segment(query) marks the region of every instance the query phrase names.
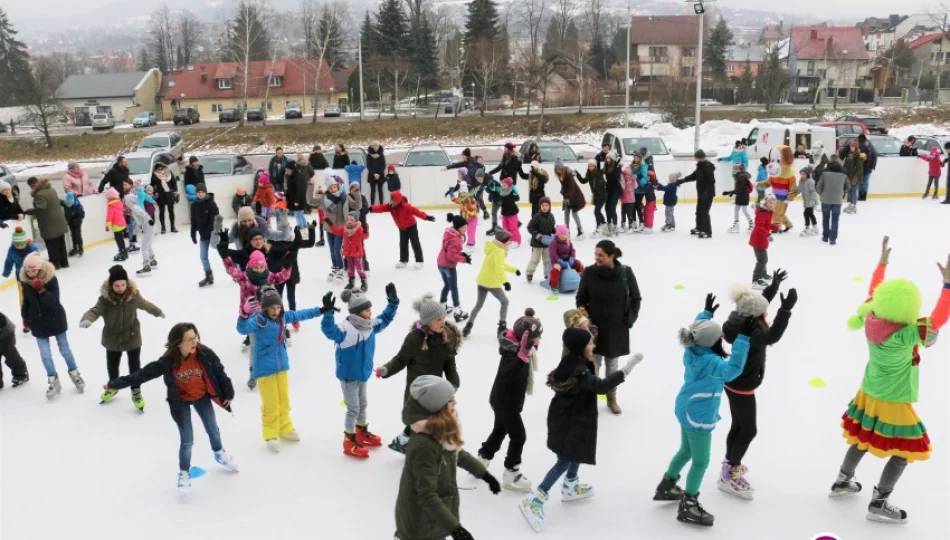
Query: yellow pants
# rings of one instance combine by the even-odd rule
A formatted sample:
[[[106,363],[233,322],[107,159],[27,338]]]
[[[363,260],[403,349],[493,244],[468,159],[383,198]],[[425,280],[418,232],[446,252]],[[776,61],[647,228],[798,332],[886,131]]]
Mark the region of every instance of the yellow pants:
[[[783,226],[787,229],[792,227],[792,223],[786,215],[788,204],[786,201],[780,201],[776,200],[774,204],[773,216],[772,223],[778,225]]]
[[[20,307],[22,308],[24,299],[23,296],[22,282],[18,278],[16,282],[17,286]]]
[[[290,418],[290,406],[288,386],[288,371],[281,371],[276,374],[256,379],[261,401],[262,427],[264,440],[270,440],[294,431],[294,427]]]

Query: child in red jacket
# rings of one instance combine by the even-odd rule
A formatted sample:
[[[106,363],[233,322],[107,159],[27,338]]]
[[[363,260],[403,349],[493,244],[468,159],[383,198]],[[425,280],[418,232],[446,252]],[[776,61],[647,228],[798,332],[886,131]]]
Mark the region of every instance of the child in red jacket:
[[[779,228],[778,224],[772,223],[775,198],[769,195],[756,209],[755,220],[749,243],[753,248],[756,260],[752,279],[753,283],[752,288],[760,290],[769,285],[770,281],[767,269],[768,257],[768,248],[772,238],[771,233],[777,232]]]
[[[934,188],[932,199],[937,201],[938,197],[939,183],[942,167],[942,158],[938,147],[932,147],[929,155],[918,155],[919,158],[929,162],[928,171],[928,183],[924,193],[921,199],[926,199],[929,193],[931,184]]]
[[[342,237],[343,241],[341,252],[346,261],[349,281],[345,288],[351,291],[355,286],[355,277],[357,273],[361,280],[361,291],[366,292],[368,288],[367,277],[363,266],[365,253],[364,240],[369,238],[369,232],[363,228],[360,222],[360,211],[352,211],[347,214],[345,225],[339,226],[333,226],[332,222],[328,217],[324,221],[332,234]]]
[[[408,248],[411,241],[416,270],[423,266],[423,255],[417,229],[416,218],[424,219],[431,222],[435,222],[435,217],[428,215],[410,204],[399,191],[391,191],[391,202],[371,206],[371,213],[390,213],[392,218],[399,230],[400,258],[395,268],[405,268],[408,262]]]

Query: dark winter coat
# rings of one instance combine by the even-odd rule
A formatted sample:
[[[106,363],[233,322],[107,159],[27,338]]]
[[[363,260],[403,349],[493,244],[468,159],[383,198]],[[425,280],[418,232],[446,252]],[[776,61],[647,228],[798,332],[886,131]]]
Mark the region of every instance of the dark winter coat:
[[[762,328],[758,318],[743,316],[734,311],[730,313],[728,319],[722,326],[722,335],[726,342],[732,345],[739,335],[749,336],[749,351],[745,366],[741,374],[733,380],[726,383],[726,387],[732,389],[740,391],[751,391],[757,389],[761,384],[764,377],[766,358],[766,348],[778,342],[783,336],[787,328],[791,314],[790,310],[780,309],[777,313],[769,328]],[[761,293],[770,303],[778,291],[778,286],[771,285]]]
[[[176,424],[180,426],[182,422],[179,404],[181,400],[174,375],[173,359],[168,356],[162,356],[158,360],[151,362],[135,373],[112,380],[107,383],[108,387],[117,390],[131,386],[139,386],[161,376],[167,391],[167,401],[169,405],[171,415]],[[227,375],[219,358],[211,349],[199,344],[197,351],[197,359],[201,365],[208,396],[216,403],[230,412],[230,406],[224,407],[222,401],[232,401],[235,394],[231,380]],[[175,351],[170,354],[179,354]]]
[[[403,422],[411,427],[412,433],[408,444],[395,507],[396,537],[401,540],[429,540],[447,538],[459,525],[459,510],[460,500],[456,480],[458,467],[480,478],[487,472],[484,465],[464,450],[445,446],[427,433],[427,420],[430,414],[414,400],[409,399],[405,404],[402,415]]]
[[[696,181],[697,196],[702,201],[711,201],[715,196],[715,165],[707,160],[704,160],[697,163],[696,168],[692,173],[678,181],[679,184]]]
[[[329,168],[329,164],[326,158],[322,152],[315,152],[310,154],[309,158],[309,162],[310,166],[314,171],[323,170]]]
[[[33,203],[34,207],[26,212],[35,216],[41,237],[45,239],[54,239],[64,236],[68,231],[68,226],[63,208],[56,192],[45,178],[40,178],[32,188]]]
[[[153,172],[149,181],[155,195],[155,199],[158,200],[160,196],[166,193],[161,181]],[[177,183],[178,179],[174,175],[170,175],[169,181],[167,182],[170,194],[178,191]]]
[[[416,378],[422,375],[432,375],[446,378],[457,389],[460,383],[456,362],[456,355],[462,342],[462,332],[451,323],[447,322],[443,334],[433,334],[425,327],[416,322],[411,328],[400,349],[394,357],[383,366],[383,378],[388,378],[407,368],[407,376],[404,399],[409,399],[409,387]]]
[[[348,154],[335,154],[333,160],[333,164],[332,168],[339,170],[344,170],[345,166],[350,165],[351,162]]]
[[[386,174],[385,179],[387,183],[387,189],[390,193],[394,191],[398,191],[401,190],[401,181],[398,173]]]
[[[904,142],[900,149],[899,155],[903,157],[912,156],[918,156],[918,151],[917,147],[913,144],[908,142]]]
[[[381,144],[375,151],[371,145],[366,150],[366,167],[369,179],[373,181],[373,174],[379,174],[379,180],[382,181],[385,175],[386,169],[386,160],[384,152],[384,148]]]
[[[235,214],[236,215],[241,208],[246,206],[251,207],[252,205],[252,196],[246,193],[243,195],[239,195],[235,194],[232,198],[231,207]]]
[[[213,193],[207,193],[204,199],[196,199],[191,205],[191,237],[194,242],[198,236],[202,240],[210,240],[214,229],[214,218],[220,213],[214,199]]]
[[[499,193],[497,197],[501,204],[501,212],[502,216],[513,216],[518,215],[519,211],[517,203],[520,199],[520,195],[519,195],[516,187],[513,187],[511,191],[506,195]]]
[[[23,300],[21,315],[27,322],[33,336],[39,338],[48,338],[67,332],[68,324],[64,307],[60,301],[60,288],[55,274],[53,265],[45,260],[36,278],[44,284],[38,289],[34,289],[32,285],[33,279],[26,277],[25,268],[21,269],[19,278],[22,286]]]
[[[2,313],[0,313],[0,342],[4,342],[12,337],[15,344],[16,331],[16,327],[12,321]]]
[[[538,201],[545,196],[545,186],[549,179],[548,171],[539,168],[538,170],[532,169],[529,174],[529,202],[534,203]]]
[[[548,375],[547,384],[555,393],[549,408],[547,420],[548,431],[547,446],[560,459],[595,466],[598,424],[598,413],[597,394],[604,394],[615,388],[624,381],[624,372],[619,370],[603,379],[595,377],[593,361],[569,354],[562,358],[557,368]]]
[[[739,172],[734,177],[734,187],[733,191],[724,192],[724,195],[729,196],[735,196],[735,206],[749,206],[749,187],[751,184],[751,175],[747,172]]]
[[[563,199],[563,206],[574,211],[581,211],[586,205],[586,200],[583,192],[578,185],[573,170],[566,168],[564,170],[566,174],[560,180],[561,182],[560,193]]]
[[[291,242],[279,241],[271,243],[271,248],[266,257],[268,268],[271,272],[277,273],[281,272],[283,268],[282,264],[286,253],[290,252],[294,253],[292,261],[290,281],[295,284],[300,284],[299,257],[298,250],[304,248],[312,248],[315,244],[317,234],[315,229],[309,229],[308,239],[304,240],[299,230],[295,230],[295,239]]]
[[[116,164],[105,174],[99,184],[97,191],[101,193],[110,187],[116,189],[120,194],[123,193],[123,184],[126,179],[130,178],[129,168],[125,167],[121,167]]]
[[[866,158],[863,163],[863,174],[869,174],[876,168],[877,160],[877,153],[875,148],[872,143],[860,144],[859,142],[859,151],[865,154]],[[839,151],[839,156],[843,161],[850,155],[851,151],[850,143]]]
[[[522,413],[531,367],[530,362],[523,361],[518,355],[520,343],[507,338],[503,333],[499,338],[499,352],[500,358],[499,365],[490,394],[489,403],[494,411],[505,414]]]
[[[556,221],[553,212],[549,211],[546,213],[540,211],[532,217],[527,226],[527,230],[531,237],[530,242],[530,246],[534,248],[545,248],[550,247],[544,245],[538,237],[538,235],[553,237],[555,233]]]
[[[85,216],[85,212],[84,208],[77,198],[74,204],[70,206],[67,205],[65,201],[61,201],[61,205],[63,208],[66,221],[68,225],[81,224]]]
[[[623,191],[623,182],[621,176],[621,170],[620,166],[615,164],[614,168],[608,172],[606,165],[603,172],[606,183],[606,194],[620,197]]]
[[[313,172],[308,167],[297,167],[293,175],[287,179],[286,192],[286,196],[287,210],[290,212],[306,210],[307,206],[307,198],[309,182]]]
[[[0,194],[0,221],[15,220],[21,215],[24,215],[25,213],[19,204],[17,200],[11,200]]]
[[[638,317],[641,303],[641,297],[637,281],[630,266],[622,265],[626,278],[629,295],[625,289],[620,270],[621,266],[618,260],[613,268],[594,265],[587,267],[583,273],[575,299],[576,307],[583,307],[588,311],[591,322],[599,328],[595,353],[609,359],[629,354],[630,350],[629,330],[624,321],[625,312],[629,312],[635,322]]]
[[[194,166],[189,165],[185,167],[184,180],[184,185],[196,185],[200,183],[205,183],[205,178],[203,170],[203,165]]]
[[[522,171],[522,163],[517,155],[512,154],[508,156],[503,157],[500,163],[494,168],[486,173],[490,176],[500,172],[498,177],[500,181],[506,178],[511,178],[515,186],[518,178],[524,179],[528,179],[528,175]]]
[[[115,293],[107,279],[100,288],[100,296],[96,304],[83,315],[81,320],[93,323],[101,316],[104,322],[101,341],[102,346],[108,351],[119,351],[123,352],[141,348],[142,344],[142,336],[137,312],[141,309],[156,317],[164,316],[162,310],[142,297],[135,283],[130,280],[125,293],[120,296]]]
[[[583,176],[580,172],[574,171],[577,180],[585,184],[589,184],[591,191],[594,204],[603,204],[606,200],[607,192],[606,188],[607,184],[603,173],[599,168],[592,171],[586,170]]]
[[[278,186],[277,181],[282,183],[285,175],[285,170],[289,161],[288,157],[284,155],[279,156],[275,155],[270,160],[268,166],[268,172],[272,183]]]

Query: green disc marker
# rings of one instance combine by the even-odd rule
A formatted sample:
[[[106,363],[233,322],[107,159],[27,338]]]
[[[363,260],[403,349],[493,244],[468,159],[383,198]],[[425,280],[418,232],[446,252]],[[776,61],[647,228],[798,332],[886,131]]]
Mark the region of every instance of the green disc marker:
[[[853,282],[859,283],[864,281],[864,278],[861,276],[856,276],[853,278]]]
[[[823,379],[819,377],[815,377],[808,381],[809,385],[815,388],[825,388],[827,385]]]
[[[546,299],[550,301],[557,301],[559,298],[559,296],[553,294],[546,297]]]
[[[341,400],[340,405],[340,406],[345,408],[346,406],[345,401]]]
[[[681,284],[677,284],[672,287],[676,290],[684,290],[685,288],[685,286]]]
[[[607,396],[603,394],[599,394],[601,395],[598,395],[598,399],[601,401],[607,401]]]

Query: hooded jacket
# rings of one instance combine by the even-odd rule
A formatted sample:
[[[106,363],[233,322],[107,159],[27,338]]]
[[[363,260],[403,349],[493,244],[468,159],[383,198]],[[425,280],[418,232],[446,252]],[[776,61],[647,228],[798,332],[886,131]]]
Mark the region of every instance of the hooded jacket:
[[[534,248],[547,248],[551,244],[545,245],[537,235],[551,237],[555,236],[556,221],[553,212],[549,210],[547,213],[540,211],[532,217],[527,226],[527,230],[530,235],[530,246]]]
[[[456,482],[458,467],[480,478],[487,472],[484,465],[464,450],[444,445],[427,433],[428,412],[412,398],[405,403],[402,415],[403,422],[411,428],[411,436],[408,444],[395,507],[396,537],[400,540],[424,540],[449,537],[459,525],[459,513],[460,499]]]
[[[820,204],[820,198],[816,188],[816,181],[810,177],[799,184],[800,192],[802,199],[804,208],[814,208]]]
[[[769,249],[769,237],[772,233],[777,232],[779,228],[778,224],[772,223],[773,216],[773,212],[765,208],[758,206],[755,211],[755,215],[753,229],[752,233],[750,234],[749,245],[757,249]]]
[[[123,231],[126,227],[127,224],[124,213],[124,207],[122,201],[119,199],[115,199],[107,201],[106,214],[106,227],[109,232],[116,232]]]
[[[242,269],[235,265],[230,258],[224,258],[223,262],[226,272],[239,287],[239,310],[243,308],[247,300],[257,295],[259,287],[253,283],[247,273],[247,268]],[[265,258],[265,268],[267,285],[276,286],[286,282],[291,278],[291,269],[281,267],[280,272],[272,272],[267,264]]]
[[[405,230],[416,225],[416,218],[423,219],[427,219],[429,215],[424,212],[411,205],[399,191],[395,191],[390,193],[391,197],[391,202],[373,205],[370,210],[373,213],[390,213],[392,218],[396,225],[400,230]]]
[[[697,196],[701,199],[705,199],[712,200],[715,196],[715,165],[707,160],[704,160],[697,163],[696,168],[693,173],[690,174],[678,181],[679,184],[696,181]]]
[[[0,221],[15,220],[21,215],[25,214],[17,200],[13,197],[11,192],[11,197],[8,198],[0,194]]]
[[[748,170],[749,164],[748,152],[744,149],[733,148],[731,152],[728,156],[721,157],[719,161],[732,162],[734,168],[739,165],[743,165],[746,170]]]
[[[54,337],[67,331],[68,325],[65,310],[60,301],[60,290],[53,265],[49,261],[44,261],[36,278],[31,279],[26,276],[26,269],[22,268],[19,274],[19,278],[22,286],[23,302],[21,309],[21,315],[27,322],[34,337],[41,338]],[[32,284],[34,279],[39,280],[42,284],[40,288],[34,288]]]
[[[484,249],[485,257],[480,271],[477,277],[477,285],[491,289],[498,289],[503,287],[504,283],[509,281],[506,273],[515,273],[520,269],[506,262],[507,250],[499,245],[493,240],[485,243]]]
[[[549,254],[551,259],[552,265],[557,265],[559,260],[567,261],[572,258],[575,258],[576,252],[574,247],[569,237],[566,242],[562,242],[557,235],[555,235],[549,247]]]
[[[385,178],[387,186],[387,189],[389,192],[398,191],[401,189],[401,180],[398,174],[394,172],[389,174],[386,174]]]
[[[341,226],[345,224],[347,214],[351,211],[359,211],[362,206],[362,197],[358,194],[354,194],[345,192],[341,189],[334,193],[327,191],[323,195],[315,194],[315,200],[322,198],[325,211],[325,218],[329,219],[334,226]],[[332,232],[324,222],[323,226],[325,230]]]
[[[834,162],[830,162],[826,169],[822,174],[817,183],[816,190],[820,196],[820,200],[822,204],[833,204],[840,205],[847,193],[849,188],[847,177],[840,163]]]
[[[748,172],[744,171],[742,172],[737,172],[733,177],[735,182],[733,191],[729,192],[726,192],[726,195],[733,195],[735,198],[735,206],[749,206],[749,190],[751,183],[751,176]]]
[[[76,225],[81,224],[85,217],[85,211],[78,197],[76,197],[72,205],[67,205],[65,201],[61,201],[61,205],[63,208],[66,221],[70,225]]]
[[[587,169],[582,177],[581,172],[573,171],[577,179],[582,183],[590,185],[593,201],[595,205],[605,202],[607,193],[606,188],[607,184],[603,173],[598,167],[591,171]]]
[[[550,178],[547,171],[540,167],[536,169],[532,167],[529,173],[529,202],[535,203],[545,196],[545,186]]]
[[[356,227],[348,234],[345,225],[341,226],[334,226],[329,228],[329,232],[342,238],[343,242],[341,252],[344,257],[350,257],[363,258],[365,254],[365,250],[364,241],[369,238],[369,233],[364,230],[359,222],[356,222]]]
[[[939,177],[941,176],[942,168],[942,157],[938,148],[934,146],[928,155],[918,155],[918,158],[928,162],[928,176]]]
[[[322,308],[312,308],[293,311],[284,311],[277,321],[269,318],[260,311],[256,311],[246,318],[238,316],[236,328],[240,335],[256,335],[252,352],[253,359],[251,377],[257,379],[289,370],[289,360],[287,352],[287,346],[284,338],[286,325],[308,320],[321,316]]]
[[[459,214],[467,220],[475,218],[479,215],[476,197],[476,192],[470,191],[465,193],[457,192],[451,199],[453,203],[459,204]]]
[[[443,235],[442,244],[437,260],[437,266],[444,268],[456,268],[458,263],[465,263],[468,261],[462,256],[463,244],[463,235],[450,225],[445,230]]]
[[[560,192],[562,196],[564,206],[574,211],[581,211],[586,205],[586,200],[583,192],[578,185],[573,170],[565,167],[564,170],[565,173],[563,178],[559,175],[557,175],[561,183]]]
[[[532,364],[521,359],[518,354],[521,347],[521,343],[508,336],[508,332],[498,335],[500,361],[490,394],[489,402],[493,410],[500,414],[522,413]]]
[[[627,290],[625,290],[620,270],[621,266],[618,262],[613,268],[594,265],[587,267],[583,273],[575,299],[575,305],[587,309],[591,322],[599,327],[599,331],[595,353],[608,358],[614,358],[629,354],[630,350],[630,332],[625,323],[624,313],[629,311],[635,322],[638,317],[641,303],[641,295],[635,275],[629,266],[621,265],[626,274]]]
[[[273,186],[268,177],[266,184],[258,184],[256,191],[253,197],[252,201],[260,204],[262,208],[273,208],[276,204],[277,201]]]
[[[386,160],[383,146],[379,145],[375,150],[371,144],[366,150],[366,169],[369,175],[369,179],[375,181],[372,175],[375,174],[379,175],[379,181],[383,180],[386,172]]]
[[[391,324],[395,317],[399,302],[390,301],[379,317],[371,320],[371,328],[366,330],[356,328],[348,317],[343,317],[341,321],[337,324],[334,319],[334,311],[325,312],[322,316],[321,329],[323,334],[335,344],[336,376],[340,381],[368,381],[373,371],[376,341],[376,335],[384,330]]]
[[[3,269],[2,277],[6,278],[10,276],[11,272],[15,270],[16,276],[19,276],[25,259],[30,253],[40,251],[31,240],[22,248],[18,248],[11,243],[6,256]]]
[[[682,428],[692,432],[712,432],[720,419],[719,411],[724,384],[736,378],[744,369],[749,351],[749,336],[739,334],[735,340],[728,360],[722,358],[710,348],[696,345],[686,347],[683,357],[685,371],[683,384],[676,398],[675,405],[675,414]],[[712,314],[705,311],[696,316],[696,320],[712,320]]]
[[[206,193],[205,199],[197,199],[191,206],[191,236],[192,240],[196,240],[196,234],[203,241],[210,241],[213,232],[215,217],[219,215],[219,211],[214,199],[214,193]]]
[[[340,170],[344,170],[346,166],[351,163],[348,153],[340,154],[335,153],[333,159],[332,165],[332,169]]]
[[[108,351],[129,351],[141,348],[142,344],[142,336],[137,311],[143,310],[156,317],[164,316],[162,310],[142,297],[134,281],[128,279],[126,292],[120,296],[114,292],[107,279],[100,288],[100,296],[96,304],[83,315],[81,320],[92,323],[102,316],[104,322],[101,341],[102,346]]]
[[[68,231],[68,226],[63,209],[57,194],[46,178],[40,178],[32,188],[33,208],[27,212],[35,216],[41,237],[45,239],[54,239],[64,236]]]
[[[733,345],[740,335],[747,336],[749,341],[749,350],[746,363],[740,375],[725,384],[728,389],[743,392],[754,391],[760,386],[764,377],[767,347],[775,344],[782,338],[787,328],[791,314],[789,310],[780,309],[769,327],[763,329],[757,317],[749,317],[741,315],[735,311],[731,312],[727,320],[722,327],[723,340]],[[770,285],[761,293],[770,303],[777,292],[777,288]]]
[[[421,375],[431,375],[443,377],[457,389],[461,385],[456,363],[456,355],[462,343],[462,332],[450,322],[446,322],[443,334],[434,334],[417,320],[412,326],[397,354],[381,368],[383,378],[389,378],[406,368],[407,372],[404,401],[410,398],[409,389],[413,381]]]

